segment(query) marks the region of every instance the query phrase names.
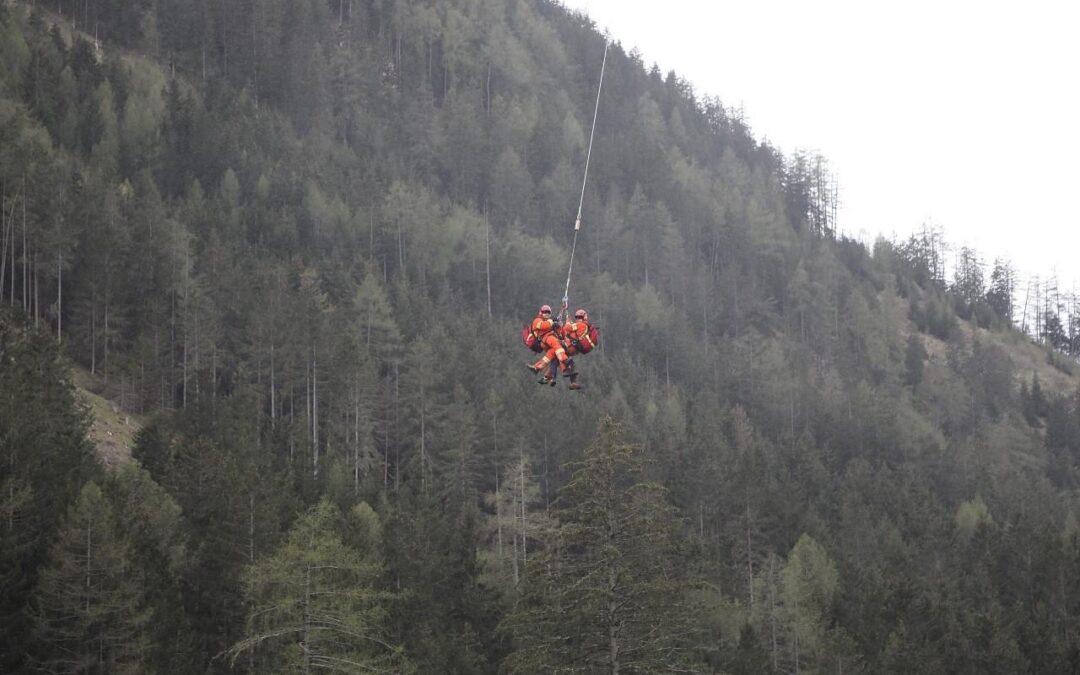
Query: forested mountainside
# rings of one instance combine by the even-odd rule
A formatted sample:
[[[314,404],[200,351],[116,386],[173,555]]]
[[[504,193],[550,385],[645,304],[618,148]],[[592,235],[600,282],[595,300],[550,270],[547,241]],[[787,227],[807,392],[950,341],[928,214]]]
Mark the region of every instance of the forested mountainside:
[[[563,289],[604,40],[588,21],[547,0],[58,0],[43,5],[3,1],[0,18],[0,672],[57,672],[776,673],[1060,673],[1080,670],[1080,393],[1075,326],[1047,304],[1034,342],[1012,326],[1014,282],[1006,262],[996,264],[988,285],[975,251],[964,251],[952,272],[937,233],[867,247],[835,233],[836,190],[823,158],[783,155],[755,137],[739,115],[613,44],[608,59],[570,298],[601,326],[601,349],[577,360],[584,392],[537,386],[518,332],[542,302],[556,304]],[[147,417],[129,461],[105,469],[85,437],[89,418],[73,394],[71,366],[121,413]]]

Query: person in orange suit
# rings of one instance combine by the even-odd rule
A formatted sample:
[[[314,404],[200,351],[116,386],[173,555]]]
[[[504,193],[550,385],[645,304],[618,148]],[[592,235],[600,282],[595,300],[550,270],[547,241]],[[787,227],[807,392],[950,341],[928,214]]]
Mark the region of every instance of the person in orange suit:
[[[560,335],[563,340],[568,356],[572,356],[582,351],[580,347],[584,345],[590,352],[596,345],[592,344],[589,335],[591,326],[588,320],[588,314],[585,309],[580,308],[575,311],[573,320],[567,322],[560,330]]]
[[[577,372],[575,371],[572,357],[582,351],[581,347],[585,345],[590,352],[596,345],[592,344],[589,334],[591,327],[588,321],[588,315],[586,309],[580,308],[575,311],[573,319],[562,326],[559,333],[568,358],[564,374],[570,377],[569,389],[575,390],[580,389],[581,385],[577,383]]]
[[[532,322],[530,329],[536,337],[538,341],[546,350],[543,357],[535,363],[527,367],[535,374],[545,372],[550,364],[557,360],[561,368],[565,371],[568,357],[559,336],[561,327],[556,320],[551,317],[551,307],[546,304],[541,306],[537,316]],[[554,374],[546,373],[540,383],[554,383]]]

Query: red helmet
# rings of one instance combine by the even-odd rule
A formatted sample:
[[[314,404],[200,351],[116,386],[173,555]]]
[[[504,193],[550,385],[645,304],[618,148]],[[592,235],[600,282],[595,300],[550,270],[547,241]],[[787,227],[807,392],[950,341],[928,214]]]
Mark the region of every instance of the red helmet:
[[[582,308],[580,308],[575,311],[574,318],[582,320],[588,320],[588,314],[586,310]]]
[[[540,307],[539,312],[539,313],[543,314],[544,313],[548,313],[550,314],[552,310],[550,306],[546,304],[545,304]]]

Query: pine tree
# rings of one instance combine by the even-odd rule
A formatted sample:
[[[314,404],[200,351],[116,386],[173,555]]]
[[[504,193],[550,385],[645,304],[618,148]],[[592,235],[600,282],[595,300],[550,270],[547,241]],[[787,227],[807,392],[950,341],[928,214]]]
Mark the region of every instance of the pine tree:
[[[573,476],[560,493],[556,526],[545,544],[545,550],[530,562],[523,597],[505,624],[515,639],[516,650],[507,658],[506,667],[512,673],[584,672],[627,673],[665,672],[690,665],[686,642],[690,631],[683,586],[674,555],[677,529],[672,508],[666,503],[664,491],[658,484],[642,482],[643,458],[639,447],[624,442],[619,425],[609,418],[602,422],[597,440],[585,450],[583,461],[575,464]]]
[[[905,367],[906,369],[905,380],[909,386],[916,387],[922,382],[927,354],[921,338],[918,334],[913,333],[909,336],[905,354]]]
[[[127,566],[140,578],[144,579],[142,604],[153,613],[153,620],[145,630],[148,640],[147,669],[163,672],[198,669],[197,652],[194,648],[191,629],[184,608],[184,590],[182,581],[190,563],[189,542],[184,527],[180,508],[174,499],[135,462],[126,462],[111,473],[104,485],[104,492],[113,508],[118,528],[128,546]]]
[[[97,485],[92,482],[86,485],[68,515],[33,598],[33,609],[38,639],[42,647],[42,662],[51,672],[66,673],[101,672],[144,673],[148,642],[146,632],[153,614],[143,604],[143,577],[131,566],[132,552],[118,528],[113,509]]]
[[[1013,297],[1015,286],[1015,273],[1011,265],[1008,261],[999,258],[995,260],[990,279],[990,286],[986,292],[986,301],[994,311],[1008,326],[1012,325],[1014,309]]]
[[[0,650],[0,670],[19,671],[23,651],[16,646],[26,644],[29,622],[26,613],[27,604],[68,508],[78,497],[81,484],[97,475],[100,468],[91,445],[86,441],[87,419],[76,401],[70,377],[59,357],[55,340],[26,326],[24,320],[7,308],[0,308],[0,633],[4,636]]]

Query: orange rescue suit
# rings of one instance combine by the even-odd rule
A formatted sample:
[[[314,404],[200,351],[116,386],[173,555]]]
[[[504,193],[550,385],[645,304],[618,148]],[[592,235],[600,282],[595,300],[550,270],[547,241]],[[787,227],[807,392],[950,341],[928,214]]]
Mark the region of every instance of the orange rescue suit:
[[[563,326],[560,331],[561,335],[566,346],[566,351],[569,357],[579,353],[575,343],[587,343],[589,351],[596,346],[591,344],[591,339],[589,333],[591,327],[587,320],[578,320],[570,321]]]
[[[533,366],[539,370],[545,367],[553,360],[557,358],[561,365],[566,363],[567,356],[556,330],[555,320],[540,315],[535,318],[531,325],[532,332],[537,336],[538,340],[546,349],[544,357]]]

